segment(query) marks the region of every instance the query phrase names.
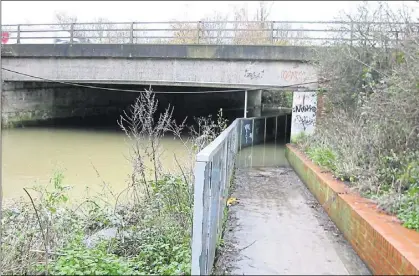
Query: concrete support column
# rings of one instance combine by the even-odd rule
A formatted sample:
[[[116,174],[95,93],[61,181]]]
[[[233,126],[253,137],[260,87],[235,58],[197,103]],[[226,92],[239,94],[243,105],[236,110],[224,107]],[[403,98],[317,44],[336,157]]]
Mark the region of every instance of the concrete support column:
[[[262,102],[262,90],[258,90],[254,91],[248,91],[248,100],[247,104],[248,112],[247,117],[257,117],[261,116]]]

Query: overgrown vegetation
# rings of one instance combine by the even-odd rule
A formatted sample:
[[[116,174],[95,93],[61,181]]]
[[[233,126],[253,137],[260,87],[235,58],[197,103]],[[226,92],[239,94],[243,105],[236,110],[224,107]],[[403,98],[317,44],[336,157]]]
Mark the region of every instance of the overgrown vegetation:
[[[405,10],[395,12],[382,2],[375,10],[365,2],[354,15],[348,15],[343,19],[353,22],[352,36],[356,41],[346,41],[342,37],[330,47],[318,50],[316,62],[320,78],[328,80],[323,86],[324,104],[322,116],[318,118],[316,132],[310,137],[299,137],[297,143],[314,162],[332,171],[335,176],[345,181],[364,195],[377,201],[384,210],[398,216],[407,228],[419,230],[419,91],[419,37],[414,23],[411,19],[409,11]],[[383,24],[368,23],[379,19]]]
[[[226,127],[225,119],[219,118],[215,121],[210,118],[196,118],[197,124],[193,127],[186,127],[184,123],[178,124],[172,119],[173,108],[169,106],[163,114],[156,114],[158,102],[150,90],[141,94],[133,105],[130,112],[120,117],[119,125],[130,140],[132,172],[126,189],[121,194],[116,194],[104,183],[104,193],[84,198],[80,203],[67,196],[68,187],[64,185],[65,179],[61,172],[57,171],[52,178],[49,187],[39,186],[33,189],[26,189],[29,200],[19,200],[4,206],[0,265],[3,274],[106,275],[137,275],[152,274],[177,275],[190,273],[191,254],[190,249],[192,220],[193,168],[195,154],[204,147]],[[180,162],[174,154],[173,160],[178,166],[177,172],[168,172],[160,165],[160,156],[163,150],[160,145],[161,137],[169,134],[182,141],[189,155],[188,162]],[[188,139],[184,134],[185,130],[190,132]]]
[[[292,108],[293,95],[293,91],[282,91],[266,90],[268,91],[263,91],[262,96],[262,104],[270,105],[278,107]]]

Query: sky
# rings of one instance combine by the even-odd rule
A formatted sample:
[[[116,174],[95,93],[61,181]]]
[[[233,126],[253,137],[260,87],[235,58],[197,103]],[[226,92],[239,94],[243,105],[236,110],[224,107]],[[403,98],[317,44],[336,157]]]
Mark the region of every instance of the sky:
[[[133,21],[140,22],[180,20],[188,21],[186,20],[196,21],[211,15],[215,12],[230,13],[234,10],[234,6],[243,5],[248,5],[249,10],[254,10],[258,3],[255,1],[1,1],[1,24],[17,24],[54,23],[55,15],[56,12],[64,12],[72,16],[77,16],[79,22],[90,22],[99,17],[106,18],[111,21],[118,22],[129,22]],[[356,6],[361,2],[358,1],[275,1],[272,8],[269,20],[325,21],[335,19],[340,11],[350,12],[355,10]],[[414,1],[389,1],[389,6],[397,8],[404,4],[411,7],[419,7],[419,4]]]

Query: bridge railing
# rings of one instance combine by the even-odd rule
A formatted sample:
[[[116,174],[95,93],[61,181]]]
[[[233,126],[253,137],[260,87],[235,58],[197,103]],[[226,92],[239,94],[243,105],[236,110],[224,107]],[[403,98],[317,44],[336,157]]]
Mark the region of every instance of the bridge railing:
[[[418,25],[396,22],[392,23],[374,22],[316,21],[174,21],[170,22],[111,22],[56,24],[29,24],[3,25],[2,30],[7,32],[9,39],[7,43],[26,43],[30,44],[37,43],[72,43],[151,44],[209,44],[266,45],[298,45],[313,46],[339,42],[364,43],[370,40],[383,40],[383,34],[388,43],[399,42],[408,32],[418,32]]]
[[[206,147],[198,153],[195,164],[194,203],[192,246],[192,275],[209,275],[213,267],[217,244],[221,234],[224,210],[227,202],[228,192],[234,169],[236,155],[242,148],[261,143],[265,141],[277,139],[279,133],[286,134],[287,124],[287,114],[278,116],[247,118],[241,118],[237,119],[213,141]]]

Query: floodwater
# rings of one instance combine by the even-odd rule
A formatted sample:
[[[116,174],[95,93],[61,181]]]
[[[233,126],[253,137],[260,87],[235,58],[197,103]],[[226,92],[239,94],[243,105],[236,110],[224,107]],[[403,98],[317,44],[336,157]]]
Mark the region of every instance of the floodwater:
[[[109,129],[73,127],[28,127],[2,130],[2,156],[3,176],[2,180],[4,197],[8,199],[25,196],[24,187],[32,187],[37,184],[47,185],[55,170],[61,170],[64,175],[64,184],[73,187],[69,192],[70,197],[83,198],[86,194],[86,186],[91,193],[102,191],[104,181],[116,193],[126,189],[131,169],[129,160],[130,146],[129,141],[122,131],[118,129]],[[174,171],[177,167],[174,161],[174,153],[178,160],[184,160],[187,152],[179,140],[175,140],[171,137],[165,137],[161,144],[164,151],[161,161],[164,168]]]
[[[288,166],[288,162],[285,156],[285,142],[283,138],[280,138],[276,141],[272,141],[261,144],[255,145],[251,147],[244,148],[238,153],[236,166],[239,168],[262,167],[283,166]]]
[[[9,199],[26,196],[23,188],[29,188],[38,185],[48,185],[55,171],[63,171],[64,179],[63,184],[72,187],[69,192],[70,197],[77,199],[85,198],[87,191],[91,196],[102,191],[104,182],[116,193],[123,191],[128,185],[132,168],[129,160],[130,152],[130,144],[128,139],[118,127],[84,125],[65,124],[57,126],[37,126],[2,130],[2,166],[3,171],[2,178],[4,199]],[[237,158],[237,167],[243,167],[280,166],[288,164],[285,158],[285,142],[283,138],[278,138],[276,142],[268,143],[242,149]],[[178,167],[174,159],[174,153],[178,161],[184,164],[191,161],[184,146],[179,140],[172,137],[165,137],[161,143],[163,154],[161,158],[163,168],[170,171],[177,170]]]

